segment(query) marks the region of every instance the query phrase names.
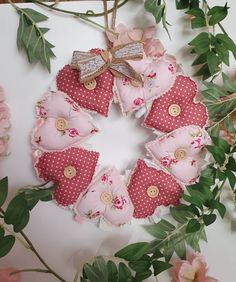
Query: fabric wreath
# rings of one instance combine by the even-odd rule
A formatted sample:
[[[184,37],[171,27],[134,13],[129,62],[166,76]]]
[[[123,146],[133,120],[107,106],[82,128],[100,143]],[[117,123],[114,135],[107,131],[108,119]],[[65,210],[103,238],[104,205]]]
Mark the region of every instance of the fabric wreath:
[[[144,121],[144,126],[148,128],[152,128],[158,131],[163,132],[170,132],[174,130],[183,126],[190,125],[197,125],[202,127],[206,124],[208,117],[206,107],[201,103],[196,103],[194,100],[197,93],[197,86],[195,82],[189,77],[178,75],[173,87],[164,95],[154,100],[152,104],[151,108]]]
[[[93,219],[103,218],[104,220],[113,225],[119,226],[124,224],[130,221],[133,215],[134,208],[128,194],[127,189],[122,178],[116,168],[113,167],[104,171],[98,176],[94,180],[90,185],[87,190],[79,199],[75,206],[74,210],[76,214],[76,219],[79,223],[82,218]]]
[[[99,153],[93,151],[89,151],[81,148],[70,148],[66,150],[61,152],[44,153],[35,159],[35,168],[40,178],[46,181],[52,181],[57,184],[57,186],[54,192],[53,197],[59,205],[66,206],[73,204],[77,200],[81,193],[87,188],[91,181],[93,177],[97,163],[99,155]],[[35,154],[36,156],[37,152],[36,150]]]
[[[162,58],[155,60],[149,57],[148,57],[138,61],[129,61],[129,64],[133,67],[135,71],[143,77],[143,86],[133,84],[129,79],[123,79],[115,78],[115,84],[117,92],[118,99],[123,113],[126,114],[138,109],[143,105],[166,92],[170,88],[171,88],[174,82],[176,77],[176,73],[175,66],[170,62]]]
[[[197,126],[187,126],[177,129],[174,131],[146,144],[146,148],[153,158],[156,163],[166,169],[178,180],[186,184],[193,184],[199,176],[201,169],[205,162],[201,153],[202,153],[204,146],[211,144],[211,140],[207,132],[203,129]]]
[[[136,164],[131,176],[128,186],[128,192],[133,203],[134,207],[134,218],[145,218],[152,215],[155,211],[158,206],[178,205],[182,190],[181,186],[168,174],[161,170],[159,170],[153,167],[149,167],[144,161],[139,159]]]
[[[76,103],[70,98],[66,95],[61,92],[49,92],[42,101],[38,102],[36,106],[36,110],[38,119],[37,119],[35,128],[33,132],[32,142],[34,146],[46,151],[56,151],[63,150],[71,146],[78,145],[96,132],[97,132],[97,128],[92,124],[90,116],[82,111]]]

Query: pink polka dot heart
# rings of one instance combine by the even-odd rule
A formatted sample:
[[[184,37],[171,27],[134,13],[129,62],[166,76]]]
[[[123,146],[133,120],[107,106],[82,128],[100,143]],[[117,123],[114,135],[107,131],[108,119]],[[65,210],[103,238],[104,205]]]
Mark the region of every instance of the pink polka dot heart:
[[[168,174],[163,171],[148,166],[144,161],[139,159],[137,162],[128,185],[128,192],[135,209],[134,212],[134,218],[145,218],[152,215],[157,207],[162,205],[166,206],[171,205],[178,205],[180,197],[182,190],[179,184]]]
[[[39,158],[35,166],[36,169],[40,178],[46,181],[54,181],[57,185],[53,196],[57,203],[63,206],[67,206],[73,204],[78,198],[81,192],[87,188],[91,181],[93,177],[97,163],[99,155],[99,153],[79,148],[71,148],[61,152],[45,153]]]
[[[94,87],[91,89],[87,89],[85,84],[79,82],[80,78],[80,74],[78,70],[72,69],[70,65],[66,65],[59,72],[56,79],[57,86],[58,90],[62,91],[72,98],[79,106],[86,109],[90,111],[96,112],[104,116],[108,116],[109,106],[111,101],[113,97],[113,91],[112,93],[113,83],[113,77],[110,71],[105,71],[95,79]]]
[[[144,121],[144,126],[150,128],[156,129],[157,131],[166,132],[170,132],[178,128],[188,125],[197,125],[201,127],[205,125],[208,118],[206,108],[203,104],[194,102],[194,99],[197,93],[197,87],[195,82],[189,77],[179,75],[176,79],[174,86],[167,92],[161,97],[154,100],[150,110]],[[175,108],[172,112],[173,107],[177,107],[177,112]]]

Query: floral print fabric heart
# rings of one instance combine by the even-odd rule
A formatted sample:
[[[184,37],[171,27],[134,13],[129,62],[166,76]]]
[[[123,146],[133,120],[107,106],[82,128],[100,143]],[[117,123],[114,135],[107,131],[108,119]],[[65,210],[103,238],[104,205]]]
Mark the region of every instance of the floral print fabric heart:
[[[81,107],[90,111],[98,113],[107,117],[110,104],[113,97],[113,77],[110,71],[105,71],[91,82],[86,84],[80,83],[80,75],[79,71],[72,69],[70,65],[66,65],[62,70],[60,70],[56,78],[56,82],[58,90],[64,92],[68,95]]]
[[[187,126],[178,129],[170,133],[158,138],[154,141],[150,142],[146,144],[146,148],[153,158],[156,163],[160,165],[164,168],[168,170],[175,178],[185,184],[193,184],[196,180],[200,173],[202,167],[205,163],[200,153],[202,152],[204,146],[211,144],[210,138],[205,130],[197,126]]]
[[[130,65],[135,69],[135,71],[143,77],[143,87],[138,87],[131,82],[127,79],[115,79],[115,84],[117,91],[118,100],[120,104],[123,113],[126,114],[133,111],[138,109],[144,104],[150,101],[155,98],[160,96],[170,88],[173,84],[175,80],[176,75],[176,71],[174,65],[162,58],[155,60],[147,57],[142,60],[138,61],[129,61]]]
[[[83,191],[87,188],[91,181],[93,177],[97,163],[99,155],[99,153],[92,151],[88,151],[84,149],[80,148],[71,148],[62,152],[44,153],[40,156],[37,156],[38,152],[39,151],[35,151],[34,155],[35,159],[35,168],[40,178],[46,181],[52,181],[57,184],[57,186],[54,192],[53,197],[58,204],[63,206],[67,206],[75,203],[75,202]]]
[[[173,87],[163,96],[154,100],[150,110],[145,119],[144,124],[145,127],[156,129],[157,131],[164,132],[170,132],[174,130],[183,126],[190,125],[197,125],[202,127],[206,124],[208,117],[206,107],[201,103],[197,103],[193,101],[197,93],[197,87],[195,82],[191,78],[180,75],[177,77]]]
[[[145,218],[152,215],[155,211],[158,206],[178,205],[182,190],[181,186],[168,174],[161,170],[157,170],[157,169],[153,167],[149,167],[144,161],[139,159],[136,164],[131,176],[128,187],[128,192],[133,203],[135,208],[134,213],[134,218]]]
[[[78,201],[75,205],[74,210],[76,214],[76,220],[80,223],[82,218],[93,219],[103,218],[104,219],[111,224],[118,226],[122,225],[130,221],[132,217],[134,209],[133,205],[130,199],[125,185],[120,175],[116,168],[111,168],[104,171],[94,179],[94,180],[90,185],[85,193],[80,197]]]
[[[87,114],[81,111],[78,105],[70,98],[66,95],[61,92],[52,92],[46,94],[45,99],[37,103],[36,108],[37,115],[38,119],[37,119],[35,128],[33,134],[32,142],[34,146],[39,148],[45,151],[56,151],[63,150],[71,146],[79,144],[89,137],[97,131],[96,127],[91,123],[91,117]]]

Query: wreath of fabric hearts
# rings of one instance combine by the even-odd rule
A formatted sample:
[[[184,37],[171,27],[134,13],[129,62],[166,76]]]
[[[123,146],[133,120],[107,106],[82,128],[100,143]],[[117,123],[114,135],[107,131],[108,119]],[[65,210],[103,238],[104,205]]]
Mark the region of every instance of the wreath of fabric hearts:
[[[102,220],[111,225],[120,226],[131,222],[132,218],[149,218],[162,206],[179,205],[184,184],[191,184],[196,181],[205,162],[204,145],[210,144],[210,139],[204,128],[209,120],[206,108],[198,99],[198,92],[196,83],[189,77],[185,76],[171,55],[167,54],[159,40],[153,38],[155,28],[149,27],[140,39],[120,33],[117,39],[107,35],[114,46],[110,50],[93,49],[88,52],[75,51],[72,57],[72,62],[61,69],[56,76],[56,88],[45,94],[42,100],[36,104],[36,122],[32,134],[33,156],[34,167],[39,178],[45,181],[51,181],[57,184],[53,197],[57,204],[63,207],[70,207],[75,216],[75,220],[80,223],[85,219],[97,222]],[[109,106],[114,101],[118,103],[124,116],[142,109],[147,110],[143,123],[144,127],[153,129],[158,135],[157,139],[144,145],[151,159],[138,159],[128,179],[121,175],[115,167],[108,167],[99,172],[98,165],[99,153],[85,149],[85,141],[99,130],[94,124],[91,114],[97,114],[107,117],[109,113]]]

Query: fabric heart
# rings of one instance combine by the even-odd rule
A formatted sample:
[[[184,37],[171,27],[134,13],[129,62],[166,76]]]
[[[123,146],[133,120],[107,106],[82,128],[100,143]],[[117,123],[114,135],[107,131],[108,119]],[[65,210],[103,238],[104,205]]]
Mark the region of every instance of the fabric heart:
[[[111,224],[118,226],[122,225],[130,221],[132,217],[134,209],[133,205],[130,199],[125,185],[117,169],[113,167],[106,170],[96,177],[92,183],[91,183],[86,192],[80,197],[75,205],[74,210],[76,214],[76,220],[80,223],[82,218],[93,219],[103,218],[104,219]]]
[[[205,130],[197,126],[187,126],[178,129],[155,140],[146,144],[146,148],[153,158],[156,163],[160,165],[164,168],[168,170],[176,179],[186,184],[193,184],[196,180],[200,173],[202,167],[205,162],[201,154],[205,145],[211,144],[210,138]]]
[[[147,165],[144,161],[139,159],[136,164],[131,176],[128,187],[128,192],[132,201],[134,205],[134,218],[145,218],[152,215],[155,211],[158,206],[178,205],[182,190],[179,184],[168,174],[163,171]]]
[[[77,200],[81,193],[87,188],[91,181],[93,177],[97,163],[99,155],[99,153],[91,151],[86,150],[81,148],[70,148],[62,152],[58,152],[44,153],[40,156],[38,150],[34,152],[35,162],[35,168],[39,177],[40,178],[46,181],[52,181],[57,184],[57,186],[54,192],[53,197],[59,205],[66,206],[73,204]]]
[[[69,65],[65,65],[59,72],[56,78],[56,82],[58,90],[64,92],[68,95],[81,107],[93,112],[96,112],[106,117],[108,114],[110,104],[113,97],[113,78],[112,74],[108,70],[104,72],[89,83],[80,83],[80,75],[78,70],[73,70]]]
[[[190,125],[197,125],[202,127],[206,124],[208,117],[206,107],[201,103],[197,103],[193,101],[197,93],[197,87],[195,82],[189,77],[178,75],[173,87],[163,96],[154,100],[150,110],[146,117],[144,122],[144,126],[149,128],[153,128],[161,132],[169,132],[183,126]]]
[[[50,92],[45,95],[45,99],[37,103],[36,110],[38,119],[37,119],[35,128],[33,132],[32,142],[34,146],[39,148],[45,151],[57,151],[62,150],[74,145],[78,145],[97,131],[96,127],[92,124],[90,116],[82,111],[76,103],[70,98],[66,95],[61,92]]]
[[[123,113],[126,114],[138,109],[144,104],[160,96],[173,86],[176,76],[176,71],[174,65],[168,61],[163,58],[155,60],[151,58],[147,57],[142,60],[138,61],[129,61],[130,65],[134,68],[135,71],[143,77],[143,85],[142,87],[135,85],[128,79],[123,79],[115,78],[115,84],[117,91],[118,100],[120,104]]]

